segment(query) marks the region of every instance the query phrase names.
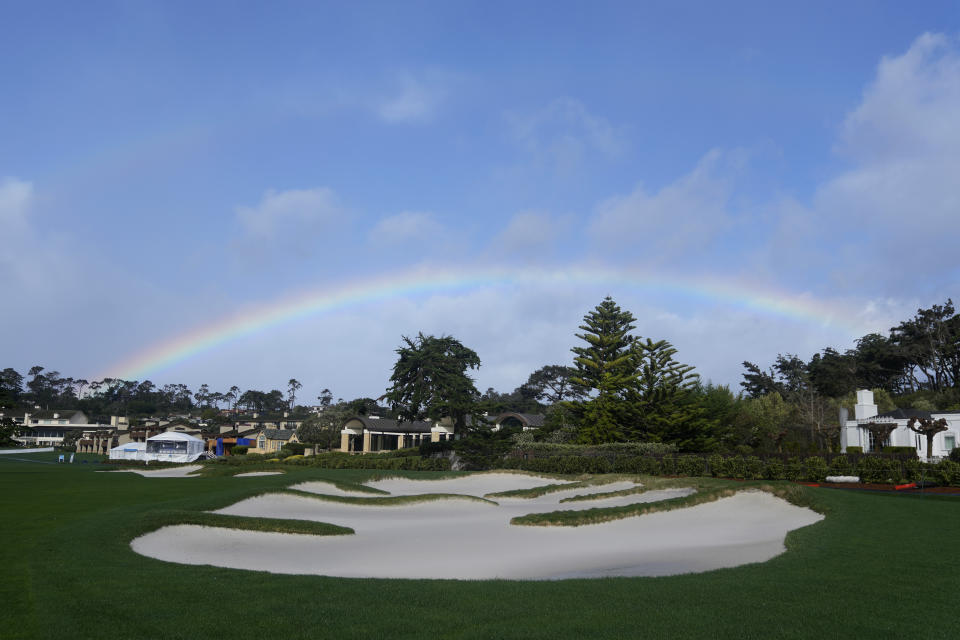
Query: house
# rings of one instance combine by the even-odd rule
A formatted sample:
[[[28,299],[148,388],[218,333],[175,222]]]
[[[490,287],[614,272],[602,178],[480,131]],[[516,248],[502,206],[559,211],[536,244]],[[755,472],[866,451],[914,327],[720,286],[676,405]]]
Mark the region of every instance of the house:
[[[254,429],[260,430],[267,429],[282,429],[295,430],[299,428],[304,420],[291,417],[287,411],[281,414],[263,414],[255,413],[248,415],[237,416],[235,422],[235,428],[239,431],[244,431]]]
[[[251,453],[264,454],[277,452],[289,443],[296,443],[300,442],[296,434],[296,431],[291,429],[263,429],[252,434],[243,434],[252,440],[253,444],[247,452]]]
[[[498,430],[502,428],[520,427],[523,431],[533,430],[544,426],[545,418],[544,414],[531,414],[523,413],[507,412],[499,415],[494,421],[494,430]]]
[[[846,452],[848,447],[853,446],[862,447],[863,452],[880,452],[884,446],[896,446],[911,447],[915,449],[919,457],[928,459],[948,456],[960,440],[960,411],[938,411],[930,412],[912,409],[898,409],[880,414],[871,390],[856,390],[857,403],[854,409],[854,419],[847,419],[846,410],[841,410],[841,451]],[[936,434],[934,438],[932,451],[926,451],[927,437],[909,429],[907,425],[911,418],[938,420],[942,418],[947,421],[947,430]],[[877,442],[874,433],[865,426],[870,423],[888,423],[897,425],[884,442]]]
[[[27,446],[48,447],[61,445],[66,435],[70,433],[76,433],[81,437],[96,433],[114,432],[116,428],[109,425],[90,422],[86,414],[78,410],[61,410],[38,411],[24,414],[22,434],[15,439]],[[105,453],[107,449],[97,450]]]
[[[425,442],[436,442],[454,439],[454,430],[452,424],[435,423],[416,421],[398,421],[381,417],[356,415],[344,421],[341,431],[341,451],[363,453],[393,450],[418,446]]]

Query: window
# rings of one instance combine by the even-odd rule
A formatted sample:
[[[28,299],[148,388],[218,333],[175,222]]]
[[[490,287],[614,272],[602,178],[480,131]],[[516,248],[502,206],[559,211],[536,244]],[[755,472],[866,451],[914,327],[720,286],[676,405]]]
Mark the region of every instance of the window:
[[[944,447],[947,452],[952,451],[956,446],[956,438],[955,434],[944,434]]]
[[[881,442],[878,442],[873,432],[868,430],[869,452],[881,452],[884,446],[889,446],[889,437]]]
[[[264,437],[262,437],[258,439],[258,441],[257,448],[261,449],[265,449],[266,447],[266,441]]]

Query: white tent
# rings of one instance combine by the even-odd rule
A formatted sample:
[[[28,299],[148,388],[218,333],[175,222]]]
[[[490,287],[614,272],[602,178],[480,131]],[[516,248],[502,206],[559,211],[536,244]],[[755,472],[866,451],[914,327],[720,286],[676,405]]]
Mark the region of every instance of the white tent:
[[[155,460],[173,462],[193,462],[204,452],[205,444],[203,440],[187,434],[175,432],[166,432],[147,438],[144,459],[150,461]]]
[[[130,442],[110,449],[109,454],[109,459],[114,460],[143,460],[146,448],[146,443],[140,442]]]

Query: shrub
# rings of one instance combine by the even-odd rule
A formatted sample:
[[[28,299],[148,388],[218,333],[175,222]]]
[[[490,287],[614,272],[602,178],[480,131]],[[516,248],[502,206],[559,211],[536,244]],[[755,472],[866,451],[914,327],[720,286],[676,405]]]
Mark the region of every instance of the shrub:
[[[679,457],[676,462],[677,473],[686,476],[702,476],[706,474],[706,461],[701,456],[685,455]]]
[[[882,451],[886,454],[898,454],[902,456],[906,456],[917,457],[916,450],[914,447],[908,446],[885,446]]]
[[[806,477],[806,467],[798,457],[791,457],[787,462],[784,468],[785,478],[794,481],[803,481]]]
[[[956,486],[960,485],[960,464],[951,460],[941,460],[936,466],[936,470],[938,479],[942,484],[947,485]]]
[[[730,457],[725,460],[725,476],[738,479],[744,479],[746,474],[746,463],[744,458],[740,456],[735,457]]]
[[[819,482],[824,480],[828,473],[828,468],[824,458],[817,456],[807,457],[804,464],[806,472],[806,479],[815,482]]]
[[[848,446],[846,450],[846,453],[851,454],[862,454],[863,450],[861,446]]]
[[[863,482],[882,483],[894,483],[899,482],[902,478],[902,469],[899,461],[894,459],[886,459],[873,456],[864,456],[858,461],[857,470],[858,474]]]
[[[239,445],[233,447],[230,451],[231,455],[241,456],[246,455],[249,449],[248,446]]]
[[[764,466],[763,461],[758,457],[754,456],[750,456],[744,459],[744,478],[749,479],[763,479],[763,470]]]
[[[830,475],[850,475],[852,468],[850,461],[845,455],[839,455],[832,459],[829,466]]]
[[[285,463],[294,463],[298,460],[302,460],[305,456],[301,454],[296,454],[283,459],[284,464]]]
[[[533,442],[516,448],[532,456],[582,456],[617,455],[637,456],[650,455],[664,455],[674,453],[678,450],[674,445],[662,443],[641,442],[608,443],[597,445],[560,444],[543,442]]]
[[[296,442],[288,442],[283,448],[292,452],[293,452],[293,455],[302,455],[305,453],[306,445],[302,443]]]
[[[960,464],[960,447],[956,447],[951,450],[949,456],[949,460]]]
[[[764,478],[770,480],[782,480],[786,477],[784,464],[780,461],[775,459],[772,459],[767,461],[763,471]]]
[[[707,461],[712,477],[725,477],[726,471],[725,458],[718,454],[713,454],[708,457]]]

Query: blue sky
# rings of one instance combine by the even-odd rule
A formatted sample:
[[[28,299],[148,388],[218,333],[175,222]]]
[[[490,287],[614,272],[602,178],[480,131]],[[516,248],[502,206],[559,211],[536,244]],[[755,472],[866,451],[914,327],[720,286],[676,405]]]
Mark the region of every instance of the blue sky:
[[[280,387],[291,375],[303,381],[309,394],[328,386],[339,396],[377,395],[383,390],[401,333],[451,333],[476,350],[484,363],[477,384],[509,391],[542,364],[567,362],[579,319],[607,293],[638,316],[638,334],[671,340],[704,377],[736,385],[744,358],[768,363],[778,353],[850,347],[860,331],[885,330],[917,309],[956,295],[960,264],[956,249],[960,156],[960,17],[955,3],[661,3],[247,3],[36,3],[0,5],[0,229],[0,288],[10,312],[0,322],[3,363],[23,371],[36,363],[76,377],[97,375],[157,342],[293,295],[422,267],[437,271],[486,267],[639,269],[671,279],[721,278],[740,291],[769,290],[838,310],[833,322],[804,322],[726,302],[629,287],[479,287],[380,301],[288,323],[199,354],[172,367],[149,373],[153,381],[251,388]]]

